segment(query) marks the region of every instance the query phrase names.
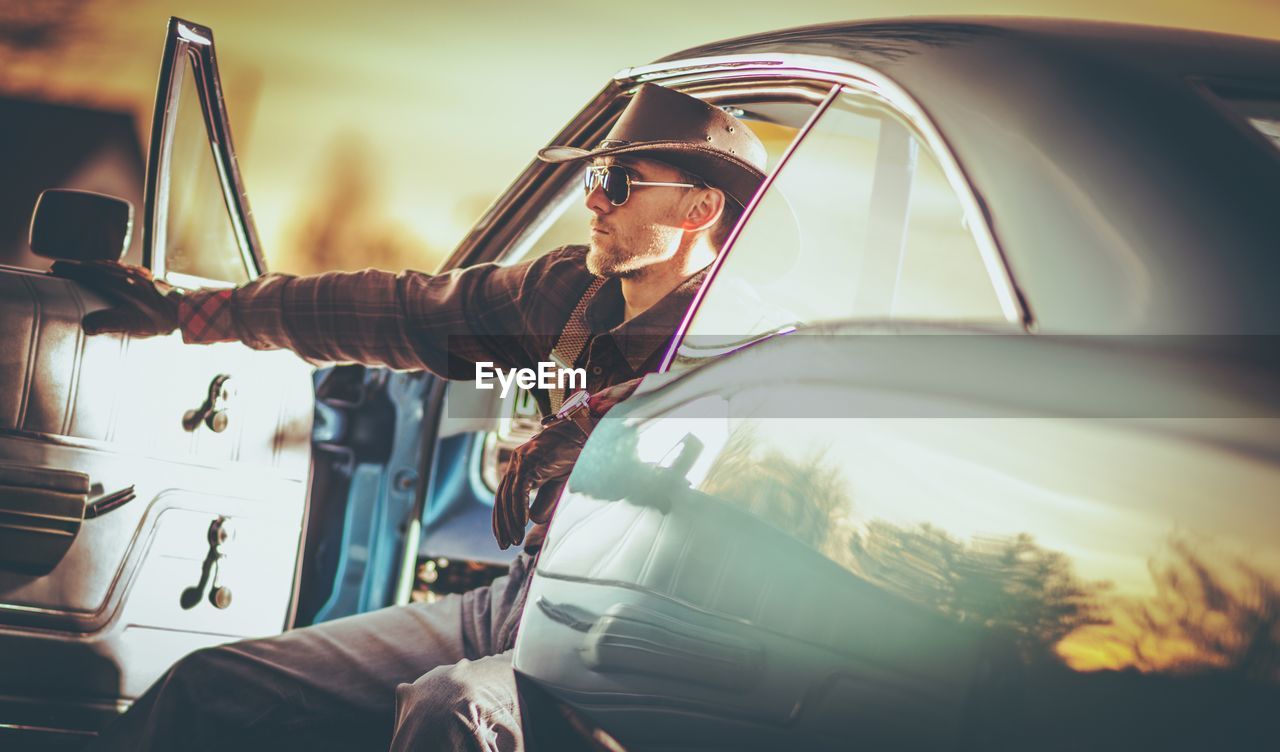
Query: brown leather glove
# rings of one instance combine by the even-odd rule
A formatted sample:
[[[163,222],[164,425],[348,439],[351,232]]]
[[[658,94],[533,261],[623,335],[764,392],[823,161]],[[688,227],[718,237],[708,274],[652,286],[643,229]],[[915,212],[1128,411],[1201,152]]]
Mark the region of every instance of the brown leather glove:
[[[525,527],[529,519],[541,524],[549,522],[569,476],[590,432],[608,410],[631,394],[639,384],[639,378],[607,388],[591,397],[578,419],[559,417],[549,420],[540,432],[514,451],[495,495],[493,518],[493,532],[501,549],[524,541]],[[535,486],[539,490],[531,505],[526,501]]]
[[[546,523],[587,438],[579,427],[569,420],[561,418],[551,422],[536,435],[514,451],[495,496],[493,516],[493,532],[501,549],[523,542],[527,520]],[[527,501],[530,493],[536,486],[539,490],[531,506]]]
[[[111,307],[87,313],[81,321],[86,334],[119,332],[142,337],[167,334],[178,328],[177,299],[178,292],[171,285],[153,278],[150,271],[144,268],[110,261],[73,262],[69,261],[56,261],[50,269],[53,274],[75,281],[112,301]]]

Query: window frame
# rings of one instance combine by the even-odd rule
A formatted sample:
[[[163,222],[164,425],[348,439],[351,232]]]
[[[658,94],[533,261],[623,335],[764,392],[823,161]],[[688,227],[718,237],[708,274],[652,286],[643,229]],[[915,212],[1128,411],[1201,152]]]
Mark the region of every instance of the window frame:
[[[165,257],[173,141],[179,106],[194,106],[194,102],[181,102],[178,98],[182,90],[186,68],[190,66],[212,156],[219,177],[222,197],[248,279],[252,280],[266,272],[266,265],[239,169],[219,77],[211,28],[171,16],[160,72],[151,128],[144,195],[144,219],[142,227],[142,263],[157,277],[184,288],[235,286],[233,282],[168,271]]]
[[[987,205],[969,179],[960,161],[925,110],[912,96],[886,76],[866,66],[850,61],[820,56],[783,55],[764,56],[774,60],[774,74],[806,78],[832,86],[828,101],[821,107],[791,145],[778,166],[767,175],[764,185],[744,211],[742,219],[709,269],[707,281],[700,288],[676,332],[657,372],[669,371],[700,307],[742,230],[748,223],[761,198],[784,168],[788,157],[804,141],[812,127],[835,98],[845,91],[879,100],[892,113],[908,124],[936,159],[971,222],[969,230],[976,244],[1006,321],[1025,330],[1032,330],[1035,321],[995,234]],[[657,82],[679,81],[692,68],[705,78],[734,76],[737,66],[761,62],[759,56],[726,56],[685,61],[676,68],[661,64],[627,71],[639,80]]]

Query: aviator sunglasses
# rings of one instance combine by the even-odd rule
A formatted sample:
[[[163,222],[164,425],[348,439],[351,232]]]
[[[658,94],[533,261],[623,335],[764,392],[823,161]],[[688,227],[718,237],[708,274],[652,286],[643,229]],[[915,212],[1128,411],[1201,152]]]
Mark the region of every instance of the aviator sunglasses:
[[[613,206],[621,206],[628,200],[633,186],[674,187],[696,188],[701,186],[689,183],[643,181],[633,179],[625,166],[615,164],[604,166],[588,166],[584,176],[584,191],[589,196],[598,185]]]

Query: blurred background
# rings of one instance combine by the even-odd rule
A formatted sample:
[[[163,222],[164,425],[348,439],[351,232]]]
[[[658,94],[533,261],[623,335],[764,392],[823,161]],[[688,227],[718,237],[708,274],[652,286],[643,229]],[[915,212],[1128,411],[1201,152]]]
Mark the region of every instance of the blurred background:
[[[372,0],[357,3],[286,0],[0,0],[0,111],[47,122],[40,145],[22,158],[57,169],[109,171],[141,197],[141,169],[167,18],[174,14],[214,28],[223,84],[241,167],[270,268],[301,273],[366,267],[434,269],[506,184],[614,72],[699,43],[777,28],[850,19],[932,15],[1034,15],[1130,22],[1280,38],[1280,2],[1272,0],[1146,0],[790,0],[784,3],[691,3],[686,0],[648,0],[642,3],[520,2],[457,3]],[[106,156],[86,167],[83,155],[91,147]],[[13,201],[12,191],[0,188],[0,200]],[[0,177],[17,167],[0,164]],[[0,136],[13,133],[0,121]]]

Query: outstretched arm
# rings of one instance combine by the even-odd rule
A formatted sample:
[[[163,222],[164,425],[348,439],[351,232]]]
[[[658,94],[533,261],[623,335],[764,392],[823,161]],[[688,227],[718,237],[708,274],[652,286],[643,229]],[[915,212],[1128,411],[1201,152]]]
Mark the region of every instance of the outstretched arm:
[[[201,343],[240,340],[257,349],[285,348],[315,362],[355,362],[407,370],[426,369],[448,378],[474,378],[476,361],[489,361],[502,368],[529,367],[557,332],[541,330],[560,323],[553,309],[565,305],[554,301],[573,298],[578,275],[567,248],[528,263],[504,267],[487,263],[438,275],[410,271],[399,273],[372,270],[301,277],[271,273],[236,289],[178,292],[152,279],[145,269],[113,263],[64,264],[54,272],[74,278],[113,300],[115,306],[86,315],[85,328],[88,333],[124,332],[143,337],[180,329],[186,342]]]
[[[449,378],[473,378],[475,361],[493,361],[504,367],[523,364],[527,357],[518,336],[524,321],[517,306],[508,306],[524,269],[482,265],[441,275],[371,270],[300,277],[272,273],[231,291],[201,290],[181,296],[178,311],[183,336],[189,343],[240,340],[257,349],[289,349],[315,362],[353,362],[409,370],[425,369]]]

